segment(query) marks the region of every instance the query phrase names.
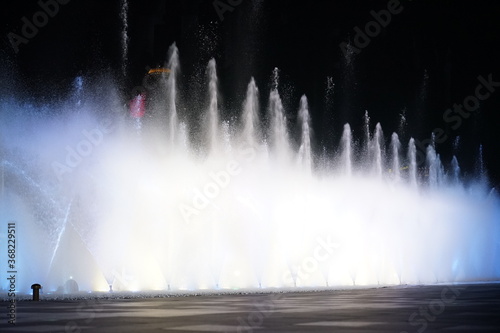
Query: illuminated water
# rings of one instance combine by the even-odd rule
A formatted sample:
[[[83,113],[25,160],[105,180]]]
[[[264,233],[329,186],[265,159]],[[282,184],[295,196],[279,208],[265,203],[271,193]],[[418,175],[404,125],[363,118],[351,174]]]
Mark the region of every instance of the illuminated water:
[[[169,63],[172,73],[164,83],[164,92],[148,112],[151,118],[131,119],[111,83],[101,83],[104,91],[87,86],[85,78],[77,78],[74,92],[78,100],[44,107],[34,106],[15,99],[2,99],[0,107],[1,208],[0,212],[2,253],[7,253],[5,242],[8,221],[16,221],[18,289],[27,292],[33,282],[41,283],[46,291],[63,289],[69,278],[75,280],[81,290],[142,290],[174,290],[312,287],[355,285],[446,282],[500,279],[500,206],[498,197],[482,176],[473,182],[462,178],[458,159],[442,162],[431,144],[427,150],[427,169],[418,171],[414,140],[400,142],[397,134],[384,135],[381,124],[371,124],[366,114],[366,138],[360,147],[354,143],[350,125],[345,124],[336,157],[320,161],[310,147],[313,134],[306,95],[297,102],[297,120],[302,134],[294,140],[279,93],[277,74],[271,91],[260,91],[252,78],[237,119],[227,123],[220,115],[216,63],[212,59],[207,67],[207,104],[203,106],[203,126],[194,130],[177,99],[178,52],[173,46]],[[270,94],[265,123],[260,117],[259,94]],[[0,287],[7,288],[6,269],[0,271]],[[7,266],[3,255],[0,264]]]

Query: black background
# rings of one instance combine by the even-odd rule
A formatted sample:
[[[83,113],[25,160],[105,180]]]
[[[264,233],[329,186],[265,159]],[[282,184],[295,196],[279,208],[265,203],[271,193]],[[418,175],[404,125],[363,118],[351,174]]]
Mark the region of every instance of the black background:
[[[388,1],[335,0],[327,1],[243,0],[219,17],[212,0],[130,0],[129,5],[129,32],[128,76],[121,76],[121,36],[120,1],[74,0],[59,7],[59,11],[16,55],[8,39],[9,32],[21,33],[23,15],[30,19],[40,8],[36,1],[10,1],[1,3],[0,92],[4,97],[13,94],[35,100],[49,101],[67,98],[74,76],[110,73],[120,83],[124,101],[128,98],[133,87],[140,84],[146,68],[164,64],[169,46],[175,41],[180,51],[183,95],[186,105],[197,103],[196,88],[203,84],[203,75],[206,64],[213,56],[217,61],[224,119],[234,119],[244,98],[245,90],[251,76],[255,76],[260,92],[264,116],[273,68],[280,68],[280,85],[292,131],[300,96],[305,93],[308,98],[314,131],[315,147],[318,153],[323,145],[329,153],[335,151],[344,123],[349,121],[356,137],[363,136],[363,113],[368,109],[373,125],[381,122],[387,141],[390,133],[398,129],[399,116],[405,108],[408,124],[404,143],[411,135],[421,141],[427,139],[434,128],[442,128],[449,138],[437,146],[446,166],[451,158],[453,140],[459,134],[461,138],[461,148],[457,154],[464,169],[470,173],[475,169],[480,143],[483,147],[485,163],[494,185],[498,186],[500,181],[500,161],[498,157],[500,113],[500,87],[455,131],[443,119],[443,112],[475,92],[479,74],[486,78],[491,73],[495,82],[500,82],[499,60],[500,6],[499,1],[401,0],[402,12],[392,16],[392,20],[348,65],[339,45],[352,39],[355,35],[354,26],[364,30],[365,24],[373,20],[370,10],[378,11],[387,8]],[[331,77],[335,85],[333,99],[325,100],[327,77]]]

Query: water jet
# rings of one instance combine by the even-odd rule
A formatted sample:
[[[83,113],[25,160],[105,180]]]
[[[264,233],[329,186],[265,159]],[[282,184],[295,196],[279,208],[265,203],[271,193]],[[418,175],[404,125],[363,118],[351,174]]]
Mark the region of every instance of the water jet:
[[[35,120],[21,100],[0,100],[2,200],[0,219],[18,221],[20,239],[19,252],[20,288],[33,279],[42,282],[46,290],[55,290],[69,275],[77,279],[79,290],[99,291],[176,290],[217,290],[322,287],[498,280],[500,276],[500,207],[498,195],[492,192],[483,176],[464,182],[456,156],[447,168],[432,143],[426,148],[428,176],[418,174],[414,138],[404,143],[395,132],[386,148],[382,124],[377,123],[373,129],[366,112],[363,143],[355,142],[350,125],[345,123],[337,154],[320,170],[311,143],[313,137],[307,97],[303,95],[297,103],[296,113],[300,135],[294,140],[279,91],[277,74],[269,92],[269,103],[265,107],[267,123],[261,119],[259,95],[264,93],[251,78],[237,120],[224,120],[220,113],[217,66],[213,58],[207,65],[207,104],[204,108],[204,130],[192,134],[190,120],[182,114],[177,95],[182,88],[175,79],[179,64],[178,49],[172,45],[169,63],[171,71],[161,103],[151,103],[156,110],[146,110],[146,121],[139,127],[116,96],[116,85],[110,84],[107,100],[98,105],[84,97],[91,95],[84,76],[78,82],[78,103],[52,106],[61,117],[39,111]],[[61,177],[52,169],[53,161],[64,160],[68,147],[76,147],[100,126],[104,118],[114,124],[92,147],[67,174]],[[322,261],[311,259],[326,236],[331,247]],[[37,243],[29,241],[35,234],[44,241]],[[182,213],[183,207],[192,207],[187,215]]]

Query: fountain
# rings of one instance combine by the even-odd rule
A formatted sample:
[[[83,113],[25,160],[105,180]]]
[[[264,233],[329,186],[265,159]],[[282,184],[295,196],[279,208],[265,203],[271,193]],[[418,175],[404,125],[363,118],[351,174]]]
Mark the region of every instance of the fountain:
[[[11,98],[0,99],[0,154],[1,196],[0,217],[3,226],[14,220],[17,227],[17,255],[18,289],[27,293],[32,280],[41,283],[46,291],[63,290],[68,280],[83,291],[192,290],[217,290],[312,287],[498,280],[500,276],[500,199],[488,188],[484,174],[476,180],[463,181],[457,157],[453,158],[448,171],[432,143],[427,149],[427,166],[422,173],[417,169],[415,141],[402,142],[395,132],[386,148],[382,124],[371,125],[369,115],[365,114],[365,142],[355,143],[350,125],[345,123],[337,154],[327,163],[318,163],[311,144],[313,137],[307,97],[303,95],[296,108],[301,135],[294,141],[279,92],[278,70],[274,72],[265,122],[261,120],[258,88],[254,79],[250,80],[238,120],[224,121],[219,111],[219,96],[216,60],[211,59],[207,67],[207,102],[202,131],[190,132],[191,121],[182,114],[177,97],[178,49],[172,44],[169,62],[171,73],[166,79],[162,97],[139,127],[124,109],[114,84],[105,84],[106,99],[96,102],[84,75],[77,80],[78,103],[69,102],[47,107],[36,107]],[[6,272],[0,272],[0,288],[7,290]],[[7,236],[1,230],[2,244]]]

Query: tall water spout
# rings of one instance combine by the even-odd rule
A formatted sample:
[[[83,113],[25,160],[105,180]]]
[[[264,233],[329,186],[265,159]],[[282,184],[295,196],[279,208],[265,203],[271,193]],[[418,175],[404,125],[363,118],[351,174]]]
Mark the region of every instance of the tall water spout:
[[[299,150],[299,158],[303,167],[308,173],[311,172],[312,165],[311,146],[310,119],[307,99],[305,95],[303,95],[300,101],[300,105],[298,113],[298,118],[301,125],[301,144]]]
[[[208,134],[207,138],[209,146],[209,150],[212,151],[216,149],[219,137],[219,120],[218,97],[218,81],[216,69],[216,62],[213,58],[209,61],[207,69],[209,82],[209,97],[208,122]]]
[[[279,70],[276,66],[273,70],[271,78],[271,91],[276,90],[278,90],[279,82]]]
[[[429,186],[435,188],[440,185],[441,185],[444,180],[444,171],[439,154],[437,154],[435,149],[434,142],[434,137],[432,143],[427,148],[427,159],[426,159],[429,175]]]
[[[370,118],[367,110],[365,110],[364,119],[364,130],[365,154],[365,158],[369,158],[370,154],[371,135],[370,130]]]
[[[260,135],[258,125],[259,127],[259,115],[258,90],[253,77],[247,87],[246,96],[243,107],[243,138],[244,142],[248,143],[251,147],[255,147],[257,143],[257,139]]]
[[[278,84],[277,69],[274,69],[274,77],[273,84],[275,88],[271,89],[269,100],[269,107],[268,112],[270,120],[270,124],[269,135],[271,143],[271,147],[276,154],[281,158],[288,156],[289,147],[288,142],[289,142],[288,135],[287,122],[282,102],[277,87]]]
[[[380,178],[381,176],[382,178],[383,166],[382,155],[383,139],[384,141],[382,129],[380,123],[377,123],[373,139],[372,145],[373,153],[372,151],[373,156],[374,170],[376,176]]]
[[[451,163],[452,169],[452,182],[455,184],[459,184],[460,180],[460,169],[458,161],[456,157],[457,156],[453,156]]]
[[[393,178],[395,182],[399,182],[401,177],[400,176],[400,160],[399,156],[400,152],[400,147],[401,145],[397,134],[393,133],[391,137],[392,162],[392,166]]]
[[[171,146],[175,144],[176,137],[178,136],[177,132],[179,127],[177,111],[177,85],[177,77],[179,74],[179,60],[178,49],[175,43],[170,46],[169,51],[169,58],[167,66],[170,70],[170,74],[168,77],[166,85],[167,89],[167,101],[169,116],[169,134]]]
[[[429,177],[429,184],[432,188],[437,186],[437,156],[433,145],[429,145],[427,148],[426,161],[428,169]]]
[[[416,147],[414,138],[410,138],[408,149],[409,172],[409,176],[410,184],[412,188],[416,188],[417,186],[417,168],[416,151]]]
[[[351,129],[349,124],[345,124],[341,140],[342,150],[342,159],[343,171],[348,178],[352,175],[352,145],[351,147],[352,140],[352,136]]]
[[[120,17],[122,21],[121,41],[122,51],[122,64],[121,62],[122,73],[124,77],[127,75],[128,57],[128,44],[129,40],[128,35],[128,0],[121,0],[121,6]]]
[[[80,75],[74,79],[73,85],[74,91],[73,90],[74,104],[77,109],[78,109],[82,106],[83,92],[83,79]]]

